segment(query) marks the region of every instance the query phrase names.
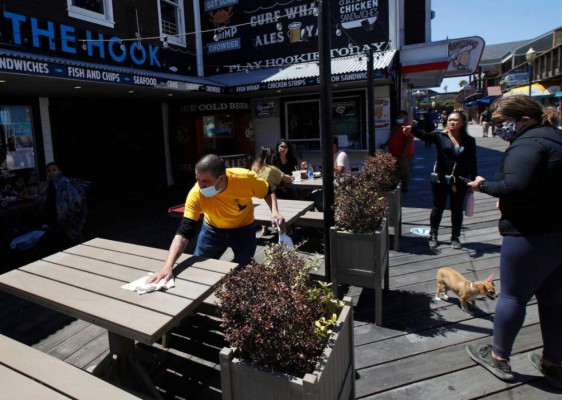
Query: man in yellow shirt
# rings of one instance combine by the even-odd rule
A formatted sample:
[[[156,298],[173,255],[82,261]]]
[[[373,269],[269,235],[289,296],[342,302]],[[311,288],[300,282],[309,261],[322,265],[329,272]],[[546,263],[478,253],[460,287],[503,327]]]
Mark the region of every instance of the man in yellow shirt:
[[[186,199],[184,216],[169,249],[168,254],[162,268],[148,279],[146,283],[154,283],[163,279],[167,281],[172,278],[172,270],[174,264],[195,234],[197,221],[202,212],[205,218],[198,237],[194,255],[219,259],[228,246],[232,248],[235,256],[233,261],[242,266],[248,265],[255,253],[257,245],[252,197],[264,198],[272,211],[272,223],[278,219],[282,232],[286,231],[284,219],[279,213],[276,199],[272,197],[268,183],[253,172],[242,168],[225,168],[225,163],[218,155],[210,154],[200,159],[195,166],[196,183],[190,191]]]

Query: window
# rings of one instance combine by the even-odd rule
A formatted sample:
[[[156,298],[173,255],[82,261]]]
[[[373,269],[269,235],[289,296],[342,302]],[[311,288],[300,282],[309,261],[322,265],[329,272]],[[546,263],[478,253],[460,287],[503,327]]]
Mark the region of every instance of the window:
[[[183,7],[183,0],[159,0],[160,33],[162,37],[166,37],[167,42],[184,47],[186,44],[185,25]]]
[[[1,154],[2,175],[7,174],[11,171],[35,167],[35,158],[33,136],[31,120],[31,111],[30,107],[24,106],[2,106],[0,109],[0,142]]]
[[[319,123],[320,119],[320,104],[318,100],[303,101],[285,102],[285,108],[287,137],[293,145],[295,149],[299,151],[313,149],[320,149],[320,127]]]
[[[31,107],[25,106],[0,106],[0,200],[4,205],[33,197],[37,192],[37,175],[31,112]]]
[[[319,100],[306,100],[304,101],[290,101],[285,103],[285,116],[286,136],[293,145],[296,151],[311,150],[318,150],[321,148],[320,125],[320,104]],[[334,98],[332,102],[332,135],[338,137],[341,148],[356,149],[365,149],[365,142],[363,138],[361,126],[361,119],[362,111],[361,98],[358,94],[353,96],[341,97]]]
[[[332,105],[332,135],[338,137],[340,148],[357,149],[365,148],[362,139],[360,124],[360,109],[361,109],[359,96],[352,96],[334,99]]]
[[[87,21],[101,25],[113,28],[115,23],[113,17],[112,0],[67,0],[67,3],[69,16],[75,18]]]
[[[232,137],[233,135],[232,129],[233,121],[232,115],[226,114],[222,114],[216,115],[203,116],[203,131],[205,138],[219,138]]]

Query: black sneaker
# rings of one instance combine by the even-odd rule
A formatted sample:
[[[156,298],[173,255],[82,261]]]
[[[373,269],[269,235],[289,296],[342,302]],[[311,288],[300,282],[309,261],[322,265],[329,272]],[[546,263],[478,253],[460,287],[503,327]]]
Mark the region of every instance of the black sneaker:
[[[452,238],[451,241],[451,247],[454,249],[462,249],[462,246],[460,242],[459,238]]]
[[[492,345],[482,345],[471,344],[466,347],[468,355],[477,363],[485,368],[501,380],[508,381],[513,381],[514,377],[508,360],[497,360],[492,357]]]
[[[436,248],[438,244],[437,235],[435,234],[430,234],[428,241],[428,244],[430,249],[434,249]]]
[[[562,365],[558,366],[547,366],[543,364],[541,355],[537,353],[529,353],[529,359],[535,368],[544,375],[548,382],[553,386],[559,389],[562,389]]]

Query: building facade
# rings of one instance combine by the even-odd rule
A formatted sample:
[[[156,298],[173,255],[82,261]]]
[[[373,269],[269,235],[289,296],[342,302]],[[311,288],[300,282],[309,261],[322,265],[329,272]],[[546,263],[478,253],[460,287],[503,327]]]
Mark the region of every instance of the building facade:
[[[90,179],[99,191],[150,191],[172,185],[185,185],[192,180],[195,161],[207,152],[219,153],[231,165],[249,167],[257,148],[263,145],[273,146],[281,136],[290,140],[299,158],[319,167],[322,163],[320,67],[328,65],[331,71],[331,130],[350,157],[351,164],[358,167],[368,153],[370,124],[377,145],[387,139],[397,108],[409,108],[413,89],[439,85],[443,77],[465,72],[480,60],[476,50],[479,37],[431,43],[431,0],[334,0],[322,10],[316,1],[291,0],[287,2],[238,0],[190,0],[122,1],[105,0],[7,1],[0,13],[0,158],[2,187],[21,177],[31,186],[43,177],[44,164],[55,159],[69,175]],[[329,12],[331,24],[323,29],[319,16]],[[329,55],[321,51],[321,42],[329,44]]]

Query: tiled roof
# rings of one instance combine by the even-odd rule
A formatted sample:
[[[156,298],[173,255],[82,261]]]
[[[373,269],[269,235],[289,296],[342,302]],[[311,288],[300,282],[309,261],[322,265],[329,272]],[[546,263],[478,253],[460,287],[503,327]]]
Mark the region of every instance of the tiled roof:
[[[483,53],[481,59],[480,63],[484,65],[490,62],[496,63],[497,61],[502,59],[505,55],[529,42],[529,40],[523,40],[519,41],[488,45],[485,45]]]

